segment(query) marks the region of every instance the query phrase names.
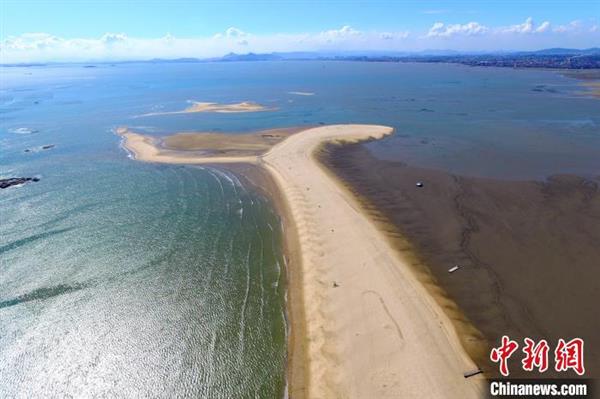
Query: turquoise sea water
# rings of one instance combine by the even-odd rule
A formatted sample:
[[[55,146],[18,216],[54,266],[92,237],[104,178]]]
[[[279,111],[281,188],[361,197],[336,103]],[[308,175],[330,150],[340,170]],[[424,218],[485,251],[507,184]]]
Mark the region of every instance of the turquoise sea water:
[[[112,130],[122,124],[153,135],[195,130],[231,132],[325,123],[375,123],[395,126],[397,135],[383,141],[367,144],[376,156],[459,173],[506,178],[542,178],[555,173],[597,175],[600,170],[600,108],[598,100],[575,94],[578,82],[549,71],[474,68],[450,65],[332,62],[259,62],[251,63],[179,64],[105,64],[92,68],[76,65],[1,69],[0,74],[0,177],[37,176],[41,181],[0,191],[0,397],[120,396],[194,397],[282,397],[285,384],[285,267],[281,251],[281,226],[269,203],[226,171],[193,167],[145,164],[129,159]],[[255,101],[278,110],[271,112],[236,114],[193,114],[135,117],[143,113],[182,110],[189,100],[223,102]],[[294,91],[313,92],[312,97],[289,94]],[[39,149],[53,143],[54,149]]]

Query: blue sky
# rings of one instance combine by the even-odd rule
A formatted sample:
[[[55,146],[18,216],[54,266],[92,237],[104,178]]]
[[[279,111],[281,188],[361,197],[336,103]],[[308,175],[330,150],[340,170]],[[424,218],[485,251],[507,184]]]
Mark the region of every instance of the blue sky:
[[[363,50],[410,51],[426,49],[487,50],[512,50],[562,46],[575,47],[600,46],[600,0],[562,1],[514,1],[274,1],[85,1],[1,0],[0,5],[1,62],[45,60],[98,59],[145,58],[171,56],[215,56],[226,52],[315,50]]]

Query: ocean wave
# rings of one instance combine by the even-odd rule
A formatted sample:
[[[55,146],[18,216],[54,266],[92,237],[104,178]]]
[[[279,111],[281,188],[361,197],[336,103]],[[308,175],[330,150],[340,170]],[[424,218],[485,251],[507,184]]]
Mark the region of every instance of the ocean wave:
[[[307,96],[312,96],[316,94],[313,92],[309,92],[295,91],[291,91],[287,93],[292,95]]]
[[[24,127],[20,127],[18,128],[11,128],[7,130],[11,133],[18,134],[30,134],[40,132],[36,129]]]

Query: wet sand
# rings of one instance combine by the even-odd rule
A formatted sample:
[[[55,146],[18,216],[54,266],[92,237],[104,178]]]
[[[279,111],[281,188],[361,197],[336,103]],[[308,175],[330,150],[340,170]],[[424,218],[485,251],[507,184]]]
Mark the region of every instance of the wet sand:
[[[303,128],[284,128],[267,130],[245,134],[232,134],[226,135],[215,133],[193,132],[178,133],[161,138],[148,136],[138,133],[126,127],[118,127],[115,132],[126,140],[125,147],[140,161],[167,163],[194,164],[243,162],[256,164],[258,156],[263,154],[279,142],[293,134],[299,132]]]
[[[414,255],[412,267],[431,270],[433,277],[466,316],[485,336],[487,347],[482,354],[476,347],[465,346],[488,376],[497,376],[497,367],[488,360],[490,344],[496,345],[503,333],[519,340],[526,336],[536,339],[546,338],[553,349],[558,338],[582,337],[586,342],[585,356],[586,376],[600,378],[600,322],[597,305],[600,301],[600,178],[586,179],[575,176],[555,176],[544,182],[524,181],[508,181],[456,176],[444,172],[413,167],[397,162],[377,160],[363,145],[330,146],[319,156],[361,200],[362,205],[386,229],[393,246]],[[511,376],[532,377],[537,375],[520,371],[519,360],[511,360]],[[574,378],[574,372],[553,375]],[[448,273],[449,268],[460,264],[458,271]],[[416,188],[417,181],[423,181],[424,187]],[[553,376],[551,371],[542,376]]]
[[[562,72],[562,75],[580,80],[581,81],[580,85],[585,89],[577,93],[578,94],[600,98],[600,69],[589,69],[587,70],[570,70]]]
[[[276,109],[274,108],[270,108],[254,102],[244,102],[229,104],[222,104],[210,102],[203,102],[191,101],[191,105],[183,110],[179,111],[153,112],[140,115],[140,117],[175,114],[198,113],[206,112],[225,113],[237,113],[256,112],[271,111]]]
[[[259,155],[263,154],[279,142],[293,134],[302,130],[302,128],[281,128],[279,129],[271,129],[252,133],[224,135],[220,133],[209,133],[197,132],[179,133],[165,137],[161,143],[164,148],[169,150],[192,151],[202,151],[206,155],[231,155],[236,156]]]
[[[583,85],[588,88],[591,96],[598,97],[600,98],[600,81],[594,81],[596,82],[592,82],[584,83]]]
[[[264,168],[273,179],[295,230],[301,267],[301,291],[305,330],[303,336],[294,336],[303,353],[302,386],[297,385],[292,374],[290,390],[295,396],[318,397],[454,397],[469,398],[481,397],[484,389],[481,376],[464,379],[463,373],[473,370],[475,366],[461,345],[455,326],[430,293],[423,286],[406,258],[391,246],[384,234],[364,211],[354,195],[350,192],[314,158],[314,152],[324,143],[341,141],[349,142],[380,138],[392,132],[390,127],[367,125],[335,125],[308,129],[283,140],[266,153],[256,157],[207,157],[196,155],[195,163],[210,164],[214,160],[257,164]],[[139,160],[166,162],[195,158],[189,155],[165,157],[143,137],[124,132],[125,147],[131,150]],[[298,322],[292,318],[293,330]]]

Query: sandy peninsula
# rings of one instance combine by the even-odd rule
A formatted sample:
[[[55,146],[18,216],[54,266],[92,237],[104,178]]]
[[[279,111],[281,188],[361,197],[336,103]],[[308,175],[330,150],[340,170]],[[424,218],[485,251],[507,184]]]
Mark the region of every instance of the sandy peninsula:
[[[183,110],[178,111],[156,112],[148,113],[140,115],[140,117],[176,114],[197,113],[215,112],[216,113],[235,113],[258,112],[275,110],[275,108],[267,107],[257,103],[245,101],[244,102],[228,104],[222,104],[211,102],[204,102],[190,101],[191,105]]]
[[[282,196],[292,227],[296,233],[302,272],[301,277],[304,321],[293,317],[292,330],[301,322],[305,336],[295,338],[302,341],[304,365],[302,381],[290,380],[290,396],[317,398],[387,398],[410,397],[444,398],[448,397],[477,398],[484,395],[483,376],[464,378],[463,374],[477,368],[462,346],[453,324],[431,294],[420,282],[401,252],[395,249],[352,193],[316,159],[315,152],[325,143],[358,141],[381,138],[393,132],[389,127],[373,125],[334,125],[306,129],[279,141],[267,152],[244,156],[207,156],[160,148],[155,140],[122,128],[118,132],[124,139],[124,145],[139,161],[205,164],[242,162],[258,165],[270,174]]]

